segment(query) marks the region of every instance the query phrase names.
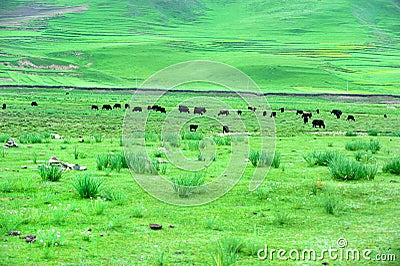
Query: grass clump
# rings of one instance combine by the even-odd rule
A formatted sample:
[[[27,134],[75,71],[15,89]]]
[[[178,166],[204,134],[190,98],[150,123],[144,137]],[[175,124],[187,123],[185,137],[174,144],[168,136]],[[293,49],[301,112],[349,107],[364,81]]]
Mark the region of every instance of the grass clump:
[[[44,143],[49,141],[50,137],[50,135],[48,134],[28,133],[26,134],[24,134],[19,137],[19,142],[23,144],[29,144]]]
[[[62,169],[61,167],[47,164],[44,164],[39,167],[39,173],[43,181],[48,181],[55,182],[60,180],[62,176]]]
[[[81,176],[76,178],[75,182],[73,183],[73,187],[82,199],[83,198],[93,198],[98,196],[100,192],[103,182],[89,173],[85,173],[85,174]]]
[[[258,167],[267,167],[271,165],[276,168],[278,168],[280,164],[280,154],[276,153],[273,155],[264,150],[260,152],[261,151],[254,150],[250,150],[249,157],[249,159],[253,166]]]
[[[187,175],[174,178],[171,179],[172,183],[173,190],[177,193],[178,193],[179,197],[184,197],[182,198],[188,197],[193,193],[197,192],[199,187],[205,183],[205,179],[198,173],[194,173],[193,175]]]
[[[231,137],[227,136],[214,136],[213,139],[216,145],[221,146],[227,146],[231,145]]]
[[[368,150],[369,146],[369,144],[367,142],[363,141],[352,141],[345,144],[345,149],[351,151],[364,150]]]
[[[330,173],[333,179],[340,180],[357,180],[364,179],[369,180],[374,179],[377,173],[377,165],[368,165],[342,157],[338,157],[329,164]]]
[[[94,133],[93,137],[96,143],[101,143],[103,139],[102,136],[103,135],[95,134]]]
[[[106,154],[99,154],[97,157],[96,161],[97,169],[100,170],[104,170],[108,169],[111,170],[115,170],[119,173],[122,168],[128,168],[127,162],[125,157],[123,153],[110,153]]]
[[[370,151],[374,154],[381,149],[381,146],[379,140],[370,140],[370,142],[362,141],[355,141],[349,142],[345,144],[345,149],[351,151],[366,150],[364,151],[372,150]]]
[[[393,174],[400,175],[400,157],[399,157],[390,161],[383,166],[382,171],[385,173],[389,173]]]
[[[187,132],[182,135],[182,140],[202,140],[204,136],[202,133],[198,132]]]
[[[136,153],[130,153],[126,155],[126,161],[130,163],[129,164],[130,168],[136,173],[141,174],[156,174],[158,173],[157,169],[157,165],[152,161],[151,161],[149,157],[143,153],[139,152],[134,152]]]
[[[10,138],[10,136],[5,134],[0,134],[0,143],[3,143],[7,142]]]
[[[164,143],[168,143],[173,147],[179,147],[180,144],[179,139],[179,135],[176,133],[165,133],[164,135],[163,133],[162,139]]]
[[[345,134],[345,136],[357,136],[357,133],[352,131],[347,131]]]
[[[340,155],[336,152],[332,151],[324,152],[320,152],[314,151],[305,156],[304,158],[310,167],[311,166],[317,165],[322,166],[328,166],[332,160],[336,159]]]
[[[370,136],[378,136],[378,131],[376,130],[368,130],[367,134]]]
[[[212,265],[231,265],[238,261],[240,252],[244,247],[243,241],[240,239],[233,237],[224,237],[217,241],[217,242],[211,253],[212,261]]]
[[[335,215],[339,214],[344,210],[344,206],[342,201],[340,197],[336,191],[330,187],[327,187],[324,191],[322,196],[320,199],[320,204],[324,209],[327,214]]]

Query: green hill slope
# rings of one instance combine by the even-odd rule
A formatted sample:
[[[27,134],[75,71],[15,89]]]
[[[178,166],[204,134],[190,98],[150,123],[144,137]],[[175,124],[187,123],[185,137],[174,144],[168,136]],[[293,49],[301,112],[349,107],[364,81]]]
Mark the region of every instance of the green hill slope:
[[[18,0],[0,2],[0,84],[42,85],[109,86],[134,87],[155,72],[175,63],[191,60],[213,60],[229,64],[242,70],[256,81],[263,91],[306,92],[346,92],[347,81],[349,85],[349,93],[398,93],[400,88],[400,19],[400,1],[382,0],[340,0],[336,1],[316,0],[288,1],[276,0],[266,1],[224,0],[220,1],[204,0],[136,0],[114,1],[98,0],[89,2],[78,0],[56,0],[49,4],[37,1]]]

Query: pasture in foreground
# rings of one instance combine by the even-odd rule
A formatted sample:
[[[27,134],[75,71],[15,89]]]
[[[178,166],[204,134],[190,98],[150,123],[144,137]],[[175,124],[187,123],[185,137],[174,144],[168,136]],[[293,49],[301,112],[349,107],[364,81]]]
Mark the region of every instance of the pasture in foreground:
[[[90,110],[91,104],[129,103],[132,93],[111,91],[70,91],[67,96],[64,91],[20,90],[3,90],[0,101],[7,103],[7,109],[1,111],[1,141],[6,142],[10,136],[19,144],[18,148],[2,149],[0,153],[0,202],[1,214],[0,259],[5,264],[142,264],[227,265],[236,261],[239,265],[258,265],[266,263],[287,265],[288,261],[259,261],[256,253],[267,244],[269,248],[302,250],[312,248],[318,251],[331,247],[337,249],[337,239],[346,238],[349,248],[371,249],[373,254],[396,254],[397,260],[386,265],[397,265],[399,253],[398,203],[400,198],[398,174],[390,173],[388,162],[394,170],[397,164],[391,160],[400,157],[399,129],[398,103],[388,98],[342,98],[272,97],[267,99],[273,111],[285,106],[285,113],[278,113],[276,118],[263,117],[261,111],[267,107],[258,104],[258,97],[251,104],[258,108],[256,113],[246,110],[248,104],[233,95],[212,95],[213,100],[201,101],[207,108],[207,117],[201,117],[190,114],[173,113],[178,103],[190,100],[194,95],[181,93],[164,95],[157,103],[166,107],[167,114],[150,112],[145,134],[136,136],[138,146],[143,140],[151,161],[149,179],[159,172],[172,182],[168,195],[181,199],[206,196],[205,190],[181,190],[179,179],[193,185],[210,182],[217,178],[229,162],[234,145],[248,147],[250,152],[237,155],[244,161],[250,159],[238,184],[220,199],[204,205],[193,207],[178,207],[158,201],[140,188],[125,165],[122,134],[124,110]],[[201,160],[202,140],[206,139],[215,152],[208,167],[195,173],[182,171],[167,161],[160,123],[170,115],[178,122],[185,121],[175,135],[169,135],[167,142],[175,145],[185,156],[194,160]],[[276,124],[276,145],[275,162],[261,186],[256,191],[249,191],[248,186],[254,170],[252,153],[259,151],[261,129],[255,118]],[[67,170],[57,182],[46,181],[46,175],[41,176],[38,165],[45,164],[54,155],[58,160],[88,167],[87,171]],[[327,125],[326,129],[313,128],[294,114],[297,109],[313,111],[313,118],[323,119]],[[237,123],[246,119],[247,131],[221,137],[221,124],[228,124],[234,133]],[[33,233],[37,238],[36,242],[28,243],[16,236],[8,236],[8,230],[18,231],[25,236]],[[132,100],[144,107],[152,101],[151,94],[142,94]],[[217,117],[222,103],[230,105],[232,111],[229,116]],[[333,109],[341,109],[345,114],[340,120],[329,113]],[[159,223],[164,227],[158,231],[150,230],[149,224]],[[199,124],[198,132],[189,132],[189,123]],[[354,114],[356,121],[345,121],[346,114]],[[344,261],[326,260],[331,265],[341,265]],[[52,139],[50,133],[62,135],[64,139]],[[235,111],[241,108],[245,113],[239,117]],[[361,261],[349,261],[345,264],[359,265]],[[135,116],[148,116],[146,109]],[[376,261],[363,261],[363,264],[375,265]],[[322,261],[307,261],[312,265],[319,265]],[[30,106],[31,101],[38,101],[38,107]],[[320,108],[320,115],[314,112],[315,108]],[[200,94],[195,97],[208,97]]]

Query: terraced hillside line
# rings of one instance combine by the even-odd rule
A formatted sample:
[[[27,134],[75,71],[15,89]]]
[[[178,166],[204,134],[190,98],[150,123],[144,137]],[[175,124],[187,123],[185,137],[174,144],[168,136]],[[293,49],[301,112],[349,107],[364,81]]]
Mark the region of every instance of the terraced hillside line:
[[[75,90],[73,89],[82,90],[89,90],[116,91],[147,91],[151,92],[158,91],[166,91],[176,93],[185,93],[208,94],[217,94],[221,95],[238,94],[244,94],[258,96],[284,96],[291,97],[289,96],[298,97],[345,97],[353,99],[357,97],[365,98],[369,98],[373,97],[378,98],[384,97],[393,98],[400,98],[400,94],[360,94],[356,93],[352,94],[348,93],[295,93],[273,92],[257,93],[249,91],[241,91],[233,92],[229,91],[211,90],[201,90],[173,89],[167,90],[155,88],[144,88],[104,87],[89,87],[67,86],[60,86],[28,85],[0,85],[0,89],[56,89]]]

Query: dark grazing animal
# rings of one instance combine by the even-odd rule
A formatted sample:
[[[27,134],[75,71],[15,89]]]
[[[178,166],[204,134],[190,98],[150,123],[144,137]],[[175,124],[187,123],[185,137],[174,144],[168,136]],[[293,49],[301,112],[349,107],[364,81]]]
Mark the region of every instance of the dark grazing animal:
[[[179,105],[178,109],[181,114],[183,112],[190,113],[189,108],[186,106]]]
[[[353,115],[348,115],[347,120],[348,122],[350,120],[355,121],[355,119]]]
[[[255,112],[256,111],[256,107],[250,107],[249,105],[248,110]]]
[[[34,102],[31,102],[31,106],[38,106],[38,103],[36,101],[32,101]]]
[[[196,132],[196,131],[198,127],[198,125],[194,124],[190,124],[190,131],[192,132]]]
[[[316,109],[316,113],[319,114],[320,112],[320,110],[318,109]]]
[[[267,113],[266,111],[263,111],[263,115],[264,117],[268,114]]]
[[[204,115],[202,114],[206,113],[206,108],[204,107],[194,107],[194,114],[197,114]]]
[[[276,117],[276,113],[277,114],[274,110],[274,112],[271,112],[270,117],[273,118],[271,117]]]
[[[130,105],[129,104],[125,104],[125,107],[124,105],[125,109],[129,109],[130,107]]]
[[[112,110],[112,108],[110,104],[103,104],[102,109],[103,110]]]
[[[304,116],[306,117],[303,117],[303,120],[304,124],[308,123],[308,116]]]
[[[312,113],[310,112],[303,112],[302,117],[303,118],[308,117],[306,118],[311,118],[312,117]]]
[[[296,113],[296,115],[300,115],[298,114],[302,115],[303,114],[303,110],[297,110]]]
[[[91,108],[91,110],[98,110],[99,109],[97,105],[92,105]]]
[[[334,109],[331,111],[331,114],[337,115],[335,116],[339,119],[342,114],[342,111],[340,110]]]
[[[220,110],[220,113],[219,111],[218,116],[223,115],[227,115],[225,116],[229,115],[229,111],[227,110]]]
[[[280,108],[280,112],[283,113],[285,109],[284,108]]]
[[[318,126],[320,129],[321,127],[325,128],[325,125],[323,120],[313,120],[312,123],[312,127],[315,128]]]
[[[121,109],[121,104],[117,103],[113,105],[113,109]]]
[[[6,104],[4,102],[2,105],[2,109],[5,110],[6,108]]]
[[[133,108],[132,111],[133,112],[142,112],[142,107],[137,106]]]
[[[387,114],[384,114],[384,118],[387,118]]]
[[[151,105],[151,109],[156,111],[162,106],[157,105],[153,105],[152,107]]]
[[[229,127],[227,126],[223,126],[223,134],[228,133],[229,133]]]
[[[237,110],[237,114],[240,115],[242,115],[242,110]]]
[[[163,107],[159,106],[155,111],[157,112],[166,113],[166,109]]]
[[[147,110],[152,110],[152,106],[150,105],[148,105]]]

